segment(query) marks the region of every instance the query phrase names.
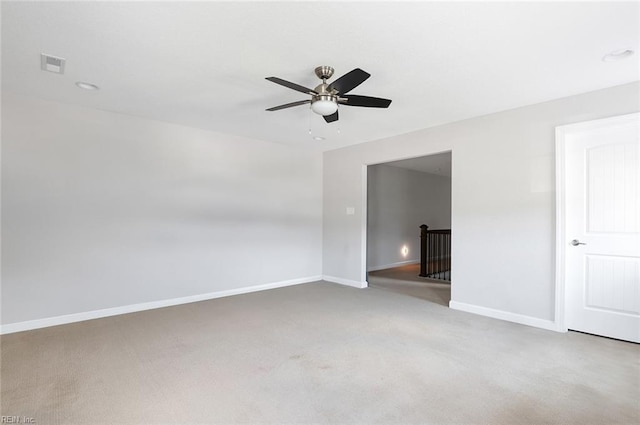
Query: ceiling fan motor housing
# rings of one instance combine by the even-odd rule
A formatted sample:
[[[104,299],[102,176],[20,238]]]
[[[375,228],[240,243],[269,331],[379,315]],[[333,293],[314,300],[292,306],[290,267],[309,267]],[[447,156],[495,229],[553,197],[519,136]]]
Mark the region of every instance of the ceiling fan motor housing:
[[[316,113],[323,116],[330,115],[336,112],[338,108],[338,97],[333,92],[328,90],[328,85],[323,80],[323,83],[317,86],[314,90],[317,94],[312,94],[311,109]],[[318,67],[316,70],[316,74],[320,77],[321,68],[329,68],[331,71],[331,75],[333,72],[333,68],[327,67]]]

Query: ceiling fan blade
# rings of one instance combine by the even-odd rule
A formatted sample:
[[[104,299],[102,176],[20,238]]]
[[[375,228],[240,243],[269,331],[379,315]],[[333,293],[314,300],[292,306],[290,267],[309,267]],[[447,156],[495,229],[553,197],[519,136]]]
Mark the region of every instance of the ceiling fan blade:
[[[362,83],[371,76],[366,72],[359,68],[356,68],[334,81],[327,87],[330,92],[332,89],[336,90],[339,94],[344,94],[350,91]]]
[[[330,115],[323,116],[323,117],[327,123],[330,123],[338,120],[338,111],[336,111],[336,112]]]
[[[306,94],[319,94],[315,90],[281,79],[277,77],[266,77],[266,79],[275,83],[289,88]]]
[[[346,95],[344,100],[338,101],[342,104],[350,106],[368,107],[377,108],[387,108],[392,101],[388,99],[374,97],[354,95]]]
[[[305,104],[307,104],[311,102],[311,100],[302,100],[304,101],[299,101],[281,105],[266,109],[266,111],[275,111],[287,108],[298,106]]]

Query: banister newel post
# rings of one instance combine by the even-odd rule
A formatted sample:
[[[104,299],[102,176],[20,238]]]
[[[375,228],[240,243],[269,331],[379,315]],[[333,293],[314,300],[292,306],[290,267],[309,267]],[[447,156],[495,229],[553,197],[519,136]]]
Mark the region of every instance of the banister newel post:
[[[429,227],[423,223],[420,227],[421,231],[420,238],[420,272],[419,277],[427,277],[427,241],[428,235],[427,231]]]

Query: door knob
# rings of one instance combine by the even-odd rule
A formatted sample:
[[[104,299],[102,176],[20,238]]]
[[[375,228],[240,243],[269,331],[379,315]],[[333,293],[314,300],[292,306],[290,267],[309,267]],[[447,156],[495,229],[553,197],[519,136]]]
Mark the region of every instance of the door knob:
[[[571,245],[574,246],[582,245],[586,245],[586,243],[583,243],[576,239],[575,239],[571,241]]]

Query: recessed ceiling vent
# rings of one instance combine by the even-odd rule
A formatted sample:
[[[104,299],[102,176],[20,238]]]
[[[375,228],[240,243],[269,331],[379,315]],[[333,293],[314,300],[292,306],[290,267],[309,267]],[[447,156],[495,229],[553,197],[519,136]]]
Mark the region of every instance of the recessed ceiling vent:
[[[42,53],[41,56],[41,70],[59,74],[63,74],[65,66],[66,59]]]

